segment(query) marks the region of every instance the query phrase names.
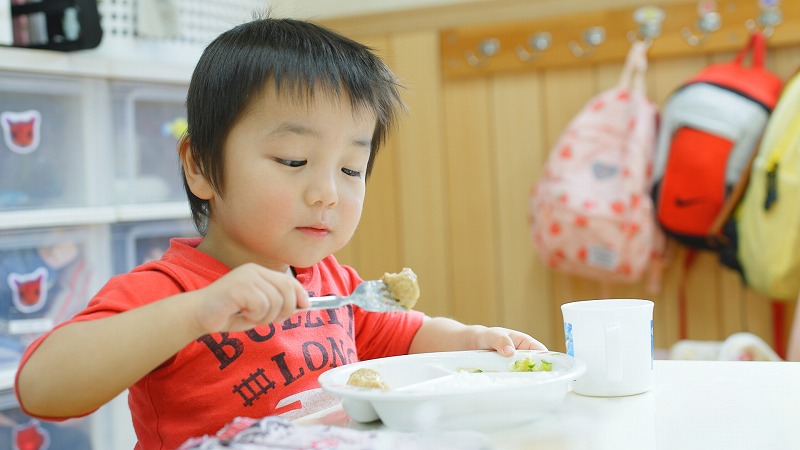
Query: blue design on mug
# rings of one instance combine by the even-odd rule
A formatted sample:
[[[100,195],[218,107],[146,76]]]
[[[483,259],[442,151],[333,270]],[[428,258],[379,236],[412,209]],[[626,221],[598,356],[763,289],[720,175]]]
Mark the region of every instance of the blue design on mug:
[[[651,318],[651,369],[653,369],[654,363],[653,364],[654,358],[655,349],[654,342],[654,322]]]
[[[567,354],[574,357],[574,348],[573,344],[572,325],[573,324],[565,322],[564,325],[565,341]]]

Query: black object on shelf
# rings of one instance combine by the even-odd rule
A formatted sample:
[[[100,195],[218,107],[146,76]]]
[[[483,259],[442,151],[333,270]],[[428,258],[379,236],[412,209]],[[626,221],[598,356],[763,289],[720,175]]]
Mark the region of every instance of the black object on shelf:
[[[12,46],[39,49],[47,49],[67,52],[94,48],[99,45],[103,34],[96,0],[43,0],[36,2],[29,2],[21,4],[12,4],[11,9],[13,36],[13,42]]]

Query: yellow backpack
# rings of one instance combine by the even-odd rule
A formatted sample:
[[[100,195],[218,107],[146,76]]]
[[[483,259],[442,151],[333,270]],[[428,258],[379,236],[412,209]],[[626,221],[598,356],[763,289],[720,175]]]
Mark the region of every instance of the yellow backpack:
[[[737,256],[746,284],[755,291],[774,299],[795,300],[800,293],[800,71],[787,83],[769,120],[751,168],[749,183],[737,211]]]

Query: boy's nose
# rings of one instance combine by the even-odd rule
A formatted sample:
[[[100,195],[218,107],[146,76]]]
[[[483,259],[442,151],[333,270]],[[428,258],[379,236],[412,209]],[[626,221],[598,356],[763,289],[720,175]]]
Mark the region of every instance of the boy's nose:
[[[330,174],[324,175],[315,175],[306,192],[306,202],[311,206],[321,206],[331,208],[335,206],[338,202],[338,192],[334,176]]]

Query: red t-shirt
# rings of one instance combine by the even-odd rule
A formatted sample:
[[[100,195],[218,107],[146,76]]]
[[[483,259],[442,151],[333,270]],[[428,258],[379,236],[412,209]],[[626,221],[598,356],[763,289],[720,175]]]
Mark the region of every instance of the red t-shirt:
[[[255,328],[244,332],[208,334],[200,337],[129,388],[129,404],[138,441],[137,449],[174,449],[190,438],[214,433],[237,416],[258,417],[282,414],[310,406],[322,396],[317,379],[322,372],[354,361],[406,354],[425,316],[421,312],[372,313],[350,306],[335,309],[297,313],[285,321]],[[107,317],[172,295],[205,287],[231,270],[228,266],[195,249],[201,239],[172,239],[170,247],[161,260],[147,263],[126,274],[113,277],[89,303],[88,307],[67,323]],[[312,296],[350,294],[362,280],[353,269],[339,264],[332,255],[310,268],[295,268],[297,278]],[[47,334],[32,344],[23,355],[21,365],[25,363]]]

